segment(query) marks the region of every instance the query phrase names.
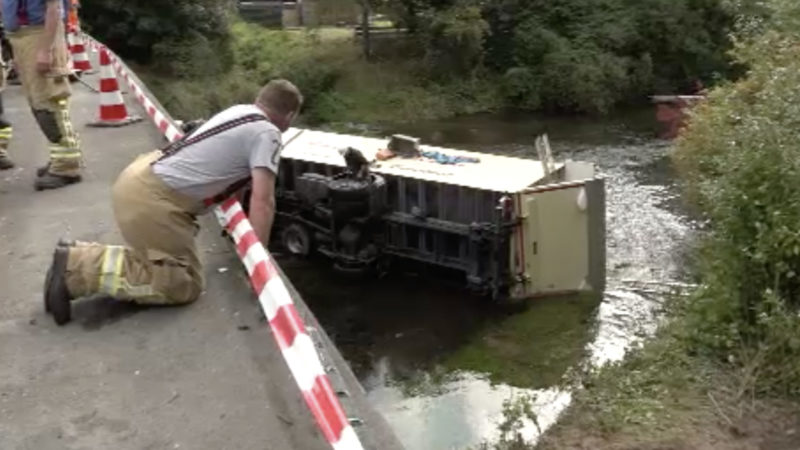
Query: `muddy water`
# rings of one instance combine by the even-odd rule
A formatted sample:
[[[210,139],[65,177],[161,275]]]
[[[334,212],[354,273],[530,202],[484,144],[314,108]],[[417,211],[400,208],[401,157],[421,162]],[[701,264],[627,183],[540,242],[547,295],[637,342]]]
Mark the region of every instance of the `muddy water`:
[[[656,139],[656,127],[649,109],[598,120],[590,118],[543,118],[518,114],[474,116],[413,126],[387,128],[378,132],[399,132],[421,137],[425,143],[524,157],[535,157],[533,142],[538,133],[548,132],[556,158],[593,161],[607,178],[608,290],[601,298],[589,296],[564,297],[533,301],[522,311],[502,310],[464,292],[460,287],[411,270],[379,280],[343,278],[326,267],[323,261],[284,260],[281,264],[353,367],[377,409],[385,415],[409,450],[469,449],[498,437],[497,425],[503,420],[503,403],[523,396],[532,398],[538,424],[526,421],[522,434],[531,441],[555,421],[572,397],[564,385],[568,373],[620,359],[631,345],[654,330],[665,293],[682,282],[682,254],[692,226],[681,207],[667,159],[670,144]]]

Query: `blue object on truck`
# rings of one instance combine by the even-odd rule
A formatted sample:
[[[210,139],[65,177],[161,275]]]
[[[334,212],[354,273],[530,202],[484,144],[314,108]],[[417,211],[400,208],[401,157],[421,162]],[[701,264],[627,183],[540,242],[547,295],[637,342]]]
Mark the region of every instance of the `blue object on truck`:
[[[478,158],[459,156],[448,155],[444,153],[436,151],[422,151],[421,155],[426,158],[431,159],[440,164],[449,165],[454,165],[464,163],[479,163],[480,159]]]

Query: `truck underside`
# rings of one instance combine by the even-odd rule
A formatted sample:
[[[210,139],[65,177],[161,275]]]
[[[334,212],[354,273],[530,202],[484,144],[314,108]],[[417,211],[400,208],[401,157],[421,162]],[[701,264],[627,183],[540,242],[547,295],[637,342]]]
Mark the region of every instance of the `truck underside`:
[[[467,288],[477,293],[499,300],[586,290],[603,291],[605,279],[605,216],[604,181],[594,176],[594,167],[585,163],[554,164],[545,177],[536,161],[452,152],[487,161],[467,167],[447,166],[446,170],[436,164],[413,158],[397,158],[389,164],[383,164],[350,148],[343,156],[333,147],[347,136],[311,131],[311,136],[294,144],[292,152],[282,158],[276,189],[277,211],[272,238],[291,254],[302,256],[319,253],[330,259],[337,270],[353,273],[386,273],[398,260],[443,268],[462,275]],[[377,140],[352,137],[361,147],[386,145]],[[502,179],[505,168],[518,171],[513,185]]]
[[[278,197],[277,235],[286,249],[297,256],[317,251],[329,257],[339,270],[351,272],[386,271],[396,257],[408,259],[464,272],[469,289],[498,298],[507,298],[511,281],[509,243],[516,224],[512,219],[510,198],[506,198],[507,209],[498,208],[487,221],[465,224],[436,218],[430,209],[436,209],[440,203],[430,197],[443,198],[444,192],[428,193],[426,183],[372,174],[362,180],[353,179],[347,171],[330,176],[308,171],[297,177],[292,190],[282,189]],[[413,199],[406,194],[410,191],[416,194]],[[402,202],[409,204],[398,208]]]

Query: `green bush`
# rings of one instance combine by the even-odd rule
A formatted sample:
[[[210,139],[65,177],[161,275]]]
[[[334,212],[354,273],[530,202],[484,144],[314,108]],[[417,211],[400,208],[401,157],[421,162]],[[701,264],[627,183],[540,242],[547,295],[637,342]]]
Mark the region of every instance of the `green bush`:
[[[232,104],[251,101],[259,88],[270,79],[287,78],[299,86],[306,100],[301,118],[306,124],[362,122],[399,122],[421,119],[430,119],[489,110],[497,107],[502,99],[495,79],[488,75],[432,81],[428,77],[421,60],[402,61],[394,60],[369,63],[362,59],[359,46],[352,39],[313,30],[299,31],[272,30],[237,21],[231,28],[230,47],[233,68],[220,73],[202,69],[209,58],[197,53],[203,50],[164,44],[163,55],[172,55],[177,70],[167,72],[162,64],[158,71],[151,69],[143,75],[153,91],[177,118],[190,119],[210,115]],[[192,67],[191,61],[198,61],[199,70],[179,72]]]
[[[540,95],[543,103],[549,107],[560,110],[605,113],[614,107],[625,96],[632,85],[628,76],[630,60],[609,53],[587,48],[577,48],[546,55],[540,70],[539,83],[541,84]]]
[[[273,30],[237,21],[230,27],[230,37],[223,43],[206,41],[202,36],[188,36],[177,42],[166,40],[155,45],[153,51],[157,58],[166,62],[145,67],[143,76],[157,96],[176,117],[186,119],[208,116],[233,104],[252,102],[258,89],[271,79],[286,78],[298,85],[306,98],[305,111],[314,111],[321,96],[332,90],[344,67],[357,56],[357,50],[347,43],[321,42],[314,33]],[[223,52],[215,54],[212,49],[220,45],[230,50],[228,56]]]
[[[467,78],[488,69],[498,75],[508,106],[571,112],[604,113],[621,104],[644,100],[655,93],[688,93],[698,79],[710,83],[728,75],[731,69],[726,51],[731,47],[730,35],[734,22],[730,0],[500,0],[490,2],[474,0],[382,0],[373,3],[388,4],[400,23],[407,24],[421,46],[427,49],[428,72],[436,79]]]
[[[181,79],[189,79],[207,77],[223,73],[231,68],[233,62],[227,40],[212,41],[196,31],[189,31],[179,38],[170,37],[162,40],[152,46],[152,58],[155,63],[154,67],[163,75]]]
[[[433,74],[440,77],[455,75],[461,77],[468,77],[474,75],[476,70],[482,65],[484,53],[483,46],[485,37],[488,32],[489,26],[481,14],[481,10],[473,1],[463,0],[456,4],[434,15],[431,21],[425,37],[427,52],[426,58]]]
[[[304,94],[307,109],[314,109],[318,96],[332,89],[345,66],[355,58],[355,48],[348,42],[323,42],[312,32],[289,32],[265,29],[259,26],[240,22],[232,26],[234,60],[236,67],[248,74],[255,83],[262,85],[274,78],[287,78],[296,84]]]
[[[228,9],[230,4],[229,0],[174,0],[167,2],[156,2],[149,0],[82,0],[81,16],[85,27],[99,39],[124,57],[143,64],[150,63],[171,63],[169,58],[173,54],[164,47],[181,47],[180,51],[188,51],[189,47],[199,45],[211,48],[218,53],[220,48],[206,45],[210,42],[224,42],[228,34]],[[165,58],[154,59],[159,51]]]
[[[756,389],[786,391],[800,395],[800,366],[795,362],[800,355],[800,208],[800,86],[800,6],[789,0],[768,1],[775,13],[768,23],[761,23],[735,50],[736,59],[750,69],[740,82],[727,84],[713,91],[707,103],[698,108],[678,144],[675,159],[692,195],[709,219],[710,235],[702,250],[700,276],[703,287],[697,294],[694,310],[698,333],[695,337],[702,348],[709,348],[743,367],[754,367],[758,375],[752,380]]]
[[[621,103],[642,100],[654,93],[683,93],[690,89],[694,80],[713,81],[729,73],[730,67],[726,52],[730,47],[729,35],[733,25],[733,17],[721,0],[506,0],[487,3],[482,12],[490,25],[485,47],[487,66],[504,74],[505,88],[511,102],[520,106],[579,112],[604,112]]]
[[[235,38],[234,53],[237,66],[252,75],[257,83],[263,84],[274,78],[289,78],[305,93],[307,106],[312,106],[318,94],[330,90],[335,83],[342,66],[349,55],[336,48],[340,44],[319,42],[313,33],[289,33],[282,31],[268,30],[252,24],[238,23],[233,26],[233,34]]]
[[[412,71],[403,92],[442,92],[450,97],[441,101],[413,99],[404,103],[404,108],[425,103],[429,108],[422,117],[438,117],[445,111],[475,110],[475,106],[489,104],[541,110],[602,113],[624,103],[642,101],[654,93],[685,93],[699,78],[707,83],[725,77],[731,70],[726,53],[733,22],[732,8],[743,10],[755,18],[764,14],[744,0],[449,0],[369,0],[375,11],[385,13],[412,31],[412,39],[376,40],[375,46],[390,57],[376,58],[376,62],[392,61]],[[358,93],[334,92],[342,77],[360,78],[353,70],[381,71],[359,61],[356,41],[343,39],[332,42],[319,36],[323,32],[283,32],[230,21],[230,0],[179,0],[163,3],[134,0],[84,0],[82,15],[91,32],[128,60],[145,65],[152,74],[180,82],[193,92],[203,91],[190,84],[224,85],[259,84],[277,76],[293,79],[307,95],[307,118],[321,121],[340,116],[331,112],[343,109],[332,100],[342,100],[359,108]],[[488,90],[500,97],[470,105],[450,91],[463,91],[475,77],[500,85]],[[203,99],[181,99],[180,105],[202,104],[217,104],[216,92],[208,92]],[[471,91],[468,96],[483,97],[483,88]],[[384,88],[380,97],[396,97]],[[177,98],[181,93],[165,92],[166,97]],[[228,80],[242,75],[243,80]]]
[[[261,86],[246,73],[239,70],[230,71],[223,74],[196,79],[176,79],[140,70],[141,75],[144,81],[169,112],[177,119],[190,120],[201,118],[207,118],[223,109],[236,104],[252,102]]]

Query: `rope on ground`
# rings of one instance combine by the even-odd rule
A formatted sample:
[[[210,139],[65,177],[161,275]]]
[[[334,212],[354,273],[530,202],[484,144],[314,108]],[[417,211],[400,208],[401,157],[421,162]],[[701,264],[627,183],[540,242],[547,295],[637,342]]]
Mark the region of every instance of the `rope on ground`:
[[[283,356],[301,392],[323,435],[335,450],[362,450],[363,446],[348,420],[325,372],[319,355],[303,321],[300,317],[287,286],[279,274],[275,261],[261,243],[247,218],[241,205],[235,198],[231,198],[214,210],[221,224],[233,238],[237,252],[247,271],[253,288],[280,348]],[[155,99],[149,98],[143,85],[139,85],[135,76],[114,53],[108,50],[115,70],[126,82],[155,124],[170,142],[182,138],[182,133],[168,114]],[[98,50],[104,45],[87,35],[87,40],[93,49]]]
[[[81,75],[77,74],[76,73],[75,78],[75,79],[94,93],[101,93],[98,89],[91,85],[83,79]]]

